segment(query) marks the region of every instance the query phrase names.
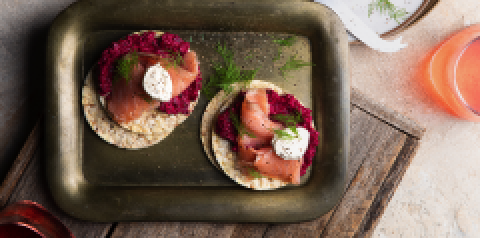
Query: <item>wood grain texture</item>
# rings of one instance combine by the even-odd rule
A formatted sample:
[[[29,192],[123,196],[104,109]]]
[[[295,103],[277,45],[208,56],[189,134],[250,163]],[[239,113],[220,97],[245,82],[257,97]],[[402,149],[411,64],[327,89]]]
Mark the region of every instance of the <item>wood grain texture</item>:
[[[374,102],[356,89],[351,89],[351,101],[354,106],[371,114],[381,120],[385,123],[389,124],[399,130],[415,137],[418,139],[421,138],[425,130],[425,129],[416,122],[397,112],[391,109],[387,108],[382,105],[378,103]]]
[[[390,186],[384,187],[382,182],[388,175],[398,156],[411,159],[411,150],[406,150],[405,144],[418,140],[412,136],[408,135],[362,109],[352,105],[351,118],[351,136],[350,140],[351,148],[349,161],[348,180],[350,185],[346,188],[346,192],[340,203],[327,214],[312,221],[300,223],[275,225],[259,224],[230,224],[223,227],[219,233],[212,233],[212,223],[197,223],[189,224],[179,223],[173,227],[171,223],[151,223],[147,226],[143,223],[122,223],[115,229],[112,237],[135,237],[139,236],[160,237],[191,237],[195,235],[200,237],[216,235],[216,237],[233,237],[237,238],[246,237],[329,237],[333,236],[342,237],[352,237],[356,234],[360,234],[360,230],[370,231],[377,223],[364,222],[378,213],[377,209],[384,209],[388,202],[383,200],[382,196],[375,195],[380,191],[394,193],[394,187]],[[392,181],[397,180],[404,174],[389,177]],[[180,226],[186,226],[183,233],[179,232]],[[412,144],[409,148],[416,148],[417,144]],[[377,208],[371,205],[378,203]],[[371,228],[366,228],[367,224]]]
[[[38,130],[33,130],[24,148],[16,160],[16,165],[11,168],[9,179],[5,180],[0,195],[10,197],[9,204],[22,200],[31,200],[39,203],[56,216],[78,237],[225,237],[230,238],[259,237],[369,237],[372,233],[385,208],[393,195],[416,151],[423,130],[413,122],[402,122],[405,118],[394,116],[383,117],[382,107],[378,105],[373,106],[365,96],[360,96],[364,102],[351,104],[351,128],[349,165],[347,175],[348,186],[342,199],[331,211],[323,216],[308,222],[288,224],[233,224],[188,222],[137,222],[131,223],[123,222],[113,227],[111,223],[96,223],[81,221],[71,217],[59,209],[54,203],[47,189],[41,154],[41,150],[34,153],[34,146],[41,141]],[[19,181],[23,165],[24,166],[33,153],[33,158]],[[409,129],[400,129],[396,127],[410,125]],[[18,181],[17,187],[14,182]]]
[[[188,222],[144,222],[142,223],[119,223],[112,235],[111,238],[130,237],[166,237],[170,238],[185,237],[205,238],[212,237],[231,237],[235,228],[235,224],[224,224],[192,222],[186,223]]]
[[[357,128],[353,125],[352,137],[358,136],[355,141],[364,139],[370,143],[364,146],[369,148],[362,153],[356,153],[355,145],[351,150],[351,158],[353,161],[365,158],[350,183],[348,189],[338,207],[322,233],[323,237],[337,236],[342,237],[353,237],[358,230],[381,185],[383,180],[387,177],[389,171],[402,147],[406,140],[407,136],[386,124],[375,122],[377,120],[366,113],[360,116],[361,126]],[[370,133],[363,133],[366,131]]]
[[[7,204],[11,204],[17,201],[26,200],[30,200],[38,203],[44,207],[55,216],[61,220],[72,232],[77,237],[105,237],[112,223],[97,223],[82,221],[74,218],[63,212],[54,202],[47,185],[43,160],[43,150],[39,149],[34,155],[31,162],[28,166],[13,192]]]
[[[381,176],[385,176],[399,151],[402,147],[407,137],[404,133],[398,131],[362,110],[354,107],[351,113],[352,118],[350,128],[351,132],[349,165],[347,175],[347,180],[350,185],[346,187],[346,193],[339,204],[327,214],[313,221],[298,224],[278,225],[271,226],[266,233],[265,237],[317,237],[321,235],[324,237],[336,236],[343,237],[351,237],[359,228],[365,216],[364,210],[370,206],[378,188],[375,178],[377,172],[381,171]],[[379,158],[388,158],[384,160],[379,160]]]
[[[393,196],[397,187],[400,183],[402,178],[409,166],[417,150],[419,144],[419,140],[409,137],[403,147],[390,171],[388,176],[383,183],[382,186],[376,196],[376,197],[364,219],[362,224],[355,237],[371,237],[376,226],[384,212],[389,202]]]
[[[26,141],[19,154],[15,160],[0,188],[0,207],[4,207],[7,203],[17,183],[31,159],[38,145],[39,140],[40,136],[41,124],[39,119],[36,124],[34,128],[28,137]]]

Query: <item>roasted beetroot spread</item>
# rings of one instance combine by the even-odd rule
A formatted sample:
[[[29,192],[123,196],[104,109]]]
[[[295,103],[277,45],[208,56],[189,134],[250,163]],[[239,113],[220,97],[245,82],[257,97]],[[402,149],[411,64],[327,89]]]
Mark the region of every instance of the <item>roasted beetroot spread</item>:
[[[99,75],[98,79],[99,87],[99,92],[101,96],[107,96],[107,100],[111,92],[112,82],[114,75],[115,64],[118,59],[129,53],[134,51],[159,55],[165,57],[178,53],[182,56],[190,50],[190,43],[182,40],[177,34],[165,33],[159,38],[155,38],[155,32],[145,32],[143,33],[130,35],[116,42],[112,43],[110,47],[103,51],[99,64]],[[189,103],[195,101],[199,95],[199,91],[202,86],[202,76],[200,72],[196,78],[182,93],[177,96],[172,98],[169,102],[162,102],[158,109],[168,114],[189,114],[188,108]]]
[[[304,161],[301,168],[301,176],[305,174],[307,169],[312,163],[313,158],[315,154],[318,143],[318,137],[319,133],[312,127],[312,121],[311,110],[302,106],[298,100],[290,94],[279,95],[274,90],[267,90],[268,101],[270,106],[270,112],[269,116],[273,121],[272,116],[276,114],[289,114],[293,115],[298,112],[301,114],[303,120],[297,126],[303,127],[309,131],[310,137],[309,145],[304,156]],[[230,116],[230,112],[234,115],[240,115],[241,106],[245,96],[245,92],[240,92],[236,97],[233,103],[221,113],[219,115],[216,122],[215,129],[216,133],[221,137],[229,141],[233,151],[238,151],[238,140],[237,142],[238,132]]]

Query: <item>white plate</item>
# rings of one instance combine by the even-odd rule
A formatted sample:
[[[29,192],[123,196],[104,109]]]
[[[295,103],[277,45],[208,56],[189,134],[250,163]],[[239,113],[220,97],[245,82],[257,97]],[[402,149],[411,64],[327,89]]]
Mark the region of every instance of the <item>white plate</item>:
[[[369,18],[368,13],[368,6],[371,2],[377,0],[343,0],[346,5],[359,17],[363,20],[366,25],[367,25],[377,33],[381,35],[382,34],[394,29],[400,25],[403,21],[407,20],[410,16],[416,12],[419,7],[423,4],[424,0],[390,0],[393,4],[399,8],[404,8],[407,12],[406,16],[398,23],[393,19],[390,19],[387,13],[381,14],[378,10],[373,12]],[[356,38],[349,33],[349,42],[356,41]]]

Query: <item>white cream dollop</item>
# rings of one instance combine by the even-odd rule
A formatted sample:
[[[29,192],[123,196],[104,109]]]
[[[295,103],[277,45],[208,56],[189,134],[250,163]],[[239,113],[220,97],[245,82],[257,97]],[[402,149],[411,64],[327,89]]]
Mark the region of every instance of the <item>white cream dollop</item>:
[[[289,127],[281,131],[289,134],[294,138],[280,138],[276,133],[272,140],[272,144],[276,154],[286,160],[295,160],[299,159],[303,157],[308,147],[310,134],[309,131],[302,127],[297,128],[298,135],[296,135]]]
[[[161,101],[166,102],[170,101],[172,97],[173,89],[172,80],[170,75],[167,70],[158,63],[148,68],[145,74],[143,81],[143,86],[146,92],[153,98]]]

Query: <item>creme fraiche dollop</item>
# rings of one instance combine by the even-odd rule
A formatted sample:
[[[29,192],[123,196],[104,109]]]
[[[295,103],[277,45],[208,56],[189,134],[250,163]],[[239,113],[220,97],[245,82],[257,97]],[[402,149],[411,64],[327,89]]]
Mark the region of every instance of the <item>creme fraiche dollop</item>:
[[[172,81],[171,77],[167,70],[159,63],[158,63],[148,68],[145,74],[143,81],[143,86],[146,92],[153,98],[159,100],[163,102],[167,102],[171,100],[173,92],[173,88]]]
[[[281,137],[275,134],[272,140],[272,144],[276,154],[286,160],[294,160],[301,159],[304,155],[306,151],[309,144],[310,134],[308,130],[302,127],[296,128],[298,135],[293,132],[290,128],[283,129],[282,131],[290,135],[289,137]]]

